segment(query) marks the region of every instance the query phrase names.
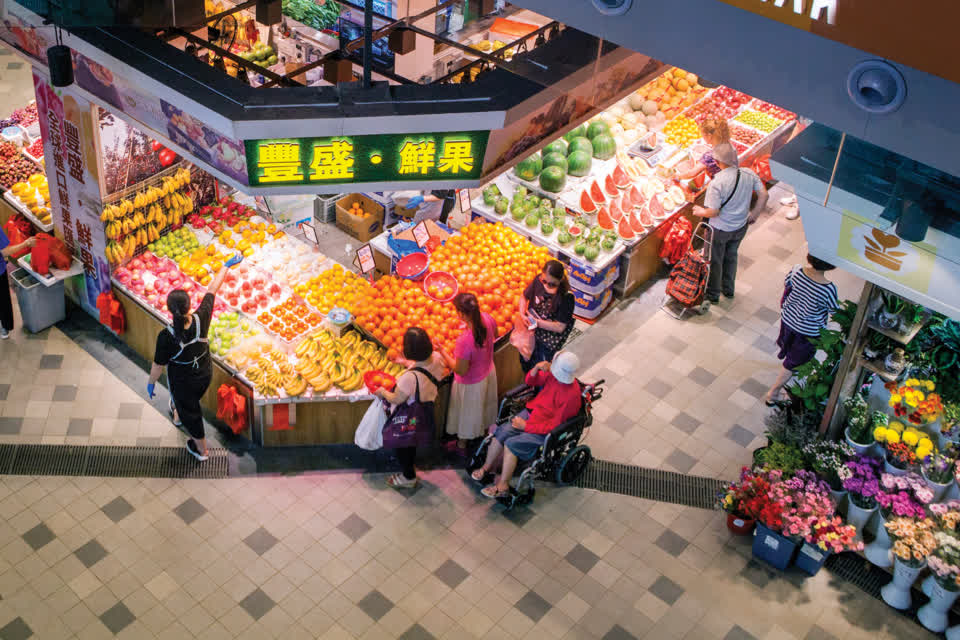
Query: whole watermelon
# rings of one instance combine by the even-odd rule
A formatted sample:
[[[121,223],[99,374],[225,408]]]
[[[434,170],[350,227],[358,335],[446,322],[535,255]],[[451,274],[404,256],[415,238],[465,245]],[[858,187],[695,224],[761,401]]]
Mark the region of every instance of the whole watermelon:
[[[590,139],[583,137],[577,137],[572,140],[568,148],[568,154],[571,154],[577,151],[584,151],[592,156],[593,151],[593,147]]]
[[[561,168],[566,172],[568,169],[568,162],[566,157],[562,154],[556,152],[552,152],[544,156],[543,161],[543,167],[546,168],[552,166],[556,166]]]
[[[590,174],[592,163],[592,148],[590,152],[579,150],[575,151],[567,157],[567,170],[570,175],[580,177]]]
[[[583,137],[587,135],[587,129],[586,125],[582,124],[581,125],[564,134],[564,139],[569,143],[574,139],[579,137]]]
[[[593,151],[593,156],[598,159],[605,160],[613,157],[616,153],[616,143],[612,136],[608,134],[601,134],[592,139]]]
[[[533,181],[542,170],[542,160],[540,154],[534,154],[519,162],[514,169],[514,173],[523,180],[529,181]]]
[[[542,152],[544,156],[554,152],[559,153],[565,155],[567,154],[567,145],[566,141],[562,139],[558,139],[545,146]]]
[[[547,192],[558,193],[564,188],[566,180],[566,172],[561,167],[555,166],[550,166],[543,170],[540,175],[540,187]]]
[[[587,137],[592,141],[597,135],[608,134],[609,136],[610,130],[609,125],[605,122],[601,120],[595,120],[597,121],[591,122],[587,130]]]

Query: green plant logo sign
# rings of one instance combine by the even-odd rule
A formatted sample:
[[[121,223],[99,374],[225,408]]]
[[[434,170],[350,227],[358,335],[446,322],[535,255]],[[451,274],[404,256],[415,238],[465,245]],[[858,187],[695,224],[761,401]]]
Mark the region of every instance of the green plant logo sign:
[[[417,181],[474,180],[480,178],[489,131],[468,131],[419,134],[399,134],[254,140],[245,140],[249,185],[272,186]]]

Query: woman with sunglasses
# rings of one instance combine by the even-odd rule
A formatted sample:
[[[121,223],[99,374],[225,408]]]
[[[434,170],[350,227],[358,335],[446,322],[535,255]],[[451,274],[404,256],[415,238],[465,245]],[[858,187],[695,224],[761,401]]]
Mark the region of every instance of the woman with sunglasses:
[[[574,325],[575,298],[570,289],[569,281],[563,264],[556,260],[550,260],[544,266],[541,273],[528,285],[520,299],[520,316],[527,319],[534,330],[535,341],[533,351],[529,359],[520,358],[523,371],[527,374],[538,362],[551,362],[555,354],[563,347]]]

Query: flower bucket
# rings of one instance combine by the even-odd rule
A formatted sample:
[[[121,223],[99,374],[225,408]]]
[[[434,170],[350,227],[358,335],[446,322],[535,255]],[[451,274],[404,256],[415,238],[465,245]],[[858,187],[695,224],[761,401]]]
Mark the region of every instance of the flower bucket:
[[[831,553],[822,549],[818,546],[805,542],[799,550],[795,559],[794,563],[797,568],[811,576],[816,575],[822,567]]]
[[[922,475],[928,487],[933,493],[933,497],[932,502],[936,503],[940,501],[949,489],[951,484],[956,484],[956,482],[952,481],[945,483],[938,483],[933,481],[928,478],[925,470],[922,470]]]
[[[867,509],[858,506],[853,499],[849,499],[846,522],[857,529],[856,540],[863,540],[862,534],[872,517],[878,510],[878,506]]]
[[[954,482],[950,483],[947,490],[944,500],[949,500],[960,499],[960,483],[959,485],[955,479]]]
[[[735,535],[749,535],[753,530],[756,524],[755,520],[746,517],[731,513],[728,513],[726,522],[728,530]]]
[[[918,619],[925,628],[936,633],[943,632],[948,626],[948,612],[960,594],[960,590],[952,581],[946,580],[946,585],[938,578],[932,576],[924,581],[924,593],[930,597],[930,601],[919,609],[917,613]]]
[[[761,523],[757,522],[753,540],[752,551],[753,555],[778,569],[783,570],[789,565],[797,548],[797,544],[788,538],[770,529]]]
[[[895,558],[893,577],[892,581],[881,589],[881,596],[888,605],[899,610],[909,609],[912,605],[911,587],[919,575],[926,566],[926,561],[916,565],[907,564],[899,558]]]
[[[898,476],[902,476],[907,474],[907,469],[901,469],[897,467],[890,463],[885,454],[884,459],[884,470],[887,474]]]
[[[873,445],[873,443],[867,444],[866,445],[857,443],[850,438],[849,433],[849,428],[846,428],[844,434],[845,432],[845,438],[847,442],[855,451],[857,455],[867,455],[869,451]]]
[[[960,625],[956,625],[946,630],[945,636],[947,640],[960,640]]]
[[[881,512],[880,516],[881,521],[877,531],[877,535],[873,542],[872,542],[864,548],[864,554],[868,561],[880,568],[887,568],[893,565],[893,561],[891,554],[892,542],[884,524],[886,520]]]
[[[942,451],[950,444],[956,444],[958,441],[958,436],[956,435],[950,436],[943,434],[938,428],[936,432],[938,447],[939,450]]]
[[[831,498],[838,512],[840,511],[842,506],[846,499],[848,491],[844,490],[835,490],[831,488],[830,491]]]

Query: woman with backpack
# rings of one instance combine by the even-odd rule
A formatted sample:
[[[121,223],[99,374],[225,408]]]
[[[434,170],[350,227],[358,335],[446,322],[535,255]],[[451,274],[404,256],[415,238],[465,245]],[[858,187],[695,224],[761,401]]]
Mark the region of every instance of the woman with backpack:
[[[430,337],[424,329],[417,327],[409,327],[403,336],[403,357],[412,363],[408,369],[398,377],[395,388],[391,391],[381,387],[374,393],[390,405],[388,416],[383,431],[383,447],[394,449],[403,470],[387,478],[387,484],[394,488],[414,488],[418,482],[415,466],[416,448],[431,443],[435,436],[434,403],[438,394],[439,379],[444,375],[444,367],[439,355],[435,354]]]
[[[166,367],[170,396],[170,414],[175,425],[184,427],[190,436],[186,446],[189,453],[202,462],[209,458],[200,403],[210,384],[212,377],[212,362],[207,338],[212,318],[215,296],[224,281],[228,269],[243,260],[239,253],[227,261],[211,282],[200,304],[194,313],[190,313],[190,295],[182,289],[174,289],[167,295],[167,307],[173,317],[172,325],[158,334],[153,362],[147,387],[148,397],[153,398],[156,383]]]

